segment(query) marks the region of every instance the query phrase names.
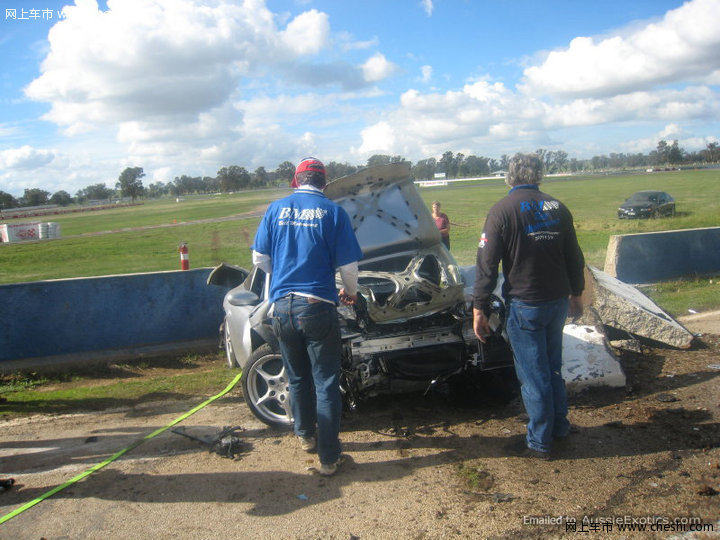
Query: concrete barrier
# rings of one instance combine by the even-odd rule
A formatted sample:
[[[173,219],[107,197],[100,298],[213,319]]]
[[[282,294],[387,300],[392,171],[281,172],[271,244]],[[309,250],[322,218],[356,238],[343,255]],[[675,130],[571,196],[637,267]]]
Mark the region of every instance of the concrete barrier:
[[[222,301],[227,288],[205,285],[211,268],[177,271],[83,278],[0,285],[0,371],[74,363],[99,359],[117,359],[174,350],[181,344],[183,349],[204,348],[217,343],[218,329],[223,318]]]
[[[686,276],[715,274],[720,272],[720,227],[703,228],[611,236],[607,251],[604,272],[626,283],[636,284],[670,280]]]

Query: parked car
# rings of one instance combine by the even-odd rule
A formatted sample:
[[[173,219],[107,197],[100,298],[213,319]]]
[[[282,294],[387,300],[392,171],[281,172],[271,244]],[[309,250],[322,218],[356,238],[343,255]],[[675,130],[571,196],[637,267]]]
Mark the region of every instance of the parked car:
[[[343,347],[341,387],[346,406],[353,410],[362,399],[376,395],[430,389],[456,377],[466,383],[490,370],[512,367],[512,355],[504,330],[504,306],[497,289],[491,317],[495,331],[485,345],[479,342],[473,332],[471,298],[475,267],[461,268],[443,244],[430,212],[413,184],[408,163],[398,163],[368,169],[329,183],[324,193],[348,211],[364,256],[359,263],[359,294],[356,306],[338,305]],[[270,425],[286,425],[292,422],[288,384],[277,342],[268,320],[268,277],[258,266],[248,270],[223,263],[213,271],[207,282],[226,286],[239,285],[228,292],[223,301],[225,318],[221,328],[221,340],[230,366],[243,368],[242,386],[246,403],[260,420]]]
[[[666,192],[660,191],[646,190],[635,193],[622,204],[618,209],[617,214],[619,219],[629,219],[652,218],[675,215],[675,201],[673,197]]]

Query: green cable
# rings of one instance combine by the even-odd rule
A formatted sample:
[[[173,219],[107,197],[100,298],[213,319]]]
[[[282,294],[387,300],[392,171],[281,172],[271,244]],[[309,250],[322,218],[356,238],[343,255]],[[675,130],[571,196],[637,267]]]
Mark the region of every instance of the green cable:
[[[111,457],[83,472],[61,485],[57,486],[44,494],[16,509],[0,518],[0,524],[9,520],[46,499],[113,462],[126,453],[136,448],[144,442],[151,439],[189,417],[206,406],[228,393],[237,383],[241,379],[242,372],[232,380],[224,390],[200,404],[163,427],[158,429],[141,439],[137,440],[127,447],[119,451]]]

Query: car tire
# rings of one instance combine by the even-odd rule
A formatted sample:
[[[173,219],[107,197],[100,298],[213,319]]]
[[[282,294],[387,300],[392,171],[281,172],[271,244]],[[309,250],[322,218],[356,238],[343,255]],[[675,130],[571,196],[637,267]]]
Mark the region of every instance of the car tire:
[[[224,350],[225,350],[226,360],[228,367],[232,369],[240,367],[234,352],[233,346],[230,337],[229,328],[229,324],[227,318],[223,323],[223,337],[222,341]]]
[[[254,351],[244,370],[242,377],[242,387],[245,400],[252,413],[265,424],[274,427],[287,427],[293,424],[290,402],[289,383],[280,353],[272,349],[270,345],[264,344]]]

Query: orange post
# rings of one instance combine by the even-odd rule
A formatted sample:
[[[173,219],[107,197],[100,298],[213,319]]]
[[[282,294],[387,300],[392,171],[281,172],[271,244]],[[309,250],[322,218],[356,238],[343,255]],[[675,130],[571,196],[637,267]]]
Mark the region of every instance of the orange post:
[[[180,254],[180,264],[181,270],[189,270],[189,254],[187,244],[183,242],[179,246],[178,250]]]

